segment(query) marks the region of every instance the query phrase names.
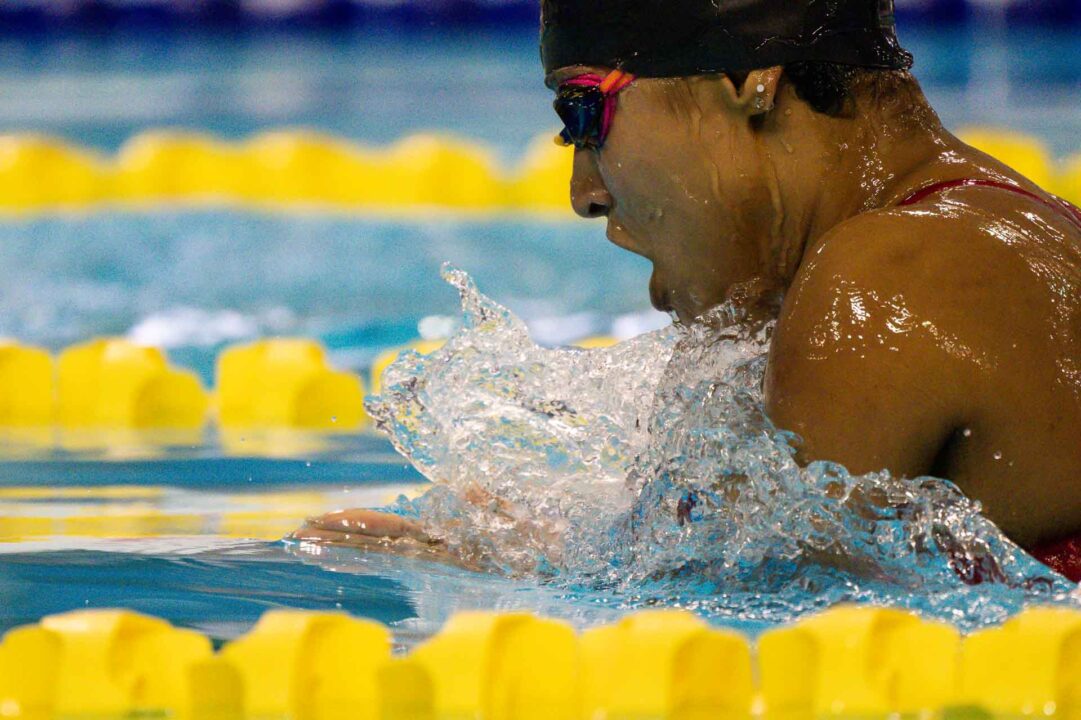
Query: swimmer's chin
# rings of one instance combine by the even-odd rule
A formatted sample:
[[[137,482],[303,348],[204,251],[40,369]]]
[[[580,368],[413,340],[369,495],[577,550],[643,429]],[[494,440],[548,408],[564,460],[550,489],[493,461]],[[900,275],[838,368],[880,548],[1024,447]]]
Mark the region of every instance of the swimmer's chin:
[[[656,270],[654,270],[649,283],[649,292],[651,304],[656,310],[667,313],[675,319],[679,318],[679,312],[675,309],[671,292],[664,288],[659,278]]]
[[[650,282],[649,291],[651,304],[656,310],[666,313],[671,317],[673,322],[686,325],[692,324],[703,313],[689,310],[678,300],[675,292],[665,289],[654,272]]]

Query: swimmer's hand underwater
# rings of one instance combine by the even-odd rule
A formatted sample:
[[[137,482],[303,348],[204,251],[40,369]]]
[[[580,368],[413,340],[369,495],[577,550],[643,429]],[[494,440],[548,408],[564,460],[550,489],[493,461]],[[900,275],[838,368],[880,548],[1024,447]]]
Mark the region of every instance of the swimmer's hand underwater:
[[[470,570],[482,571],[491,566],[485,548],[457,547],[452,549],[443,541],[428,534],[421,523],[395,514],[369,509],[351,509],[334,511],[308,520],[304,526],[288,536],[289,540],[320,545],[331,545],[385,552],[442,562]],[[561,549],[560,530],[538,522],[518,507],[475,484],[470,484],[463,497],[485,516],[498,523],[514,527],[521,537],[555,555]],[[528,573],[533,567],[520,567],[519,572]]]
[[[428,536],[420,525],[414,521],[394,514],[366,509],[350,509],[334,511],[318,517],[308,519],[304,526],[291,534],[287,539],[302,542],[353,547],[376,551],[382,551],[458,564],[458,559],[448,553],[443,543]]]

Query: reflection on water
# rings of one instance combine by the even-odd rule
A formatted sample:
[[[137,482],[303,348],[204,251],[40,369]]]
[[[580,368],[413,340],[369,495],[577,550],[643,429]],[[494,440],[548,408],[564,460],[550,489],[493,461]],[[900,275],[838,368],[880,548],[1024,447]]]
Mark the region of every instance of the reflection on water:
[[[625,606],[658,603],[691,606],[712,617],[780,621],[836,601],[855,600],[902,605],[971,626],[997,621],[1029,602],[1065,602],[1073,586],[1014,546],[952,483],[934,478],[900,479],[881,472],[855,477],[838,465],[820,462],[803,469],[795,461],[789,435],[774,428],[764,413],[760,387],[771,328],[744,329],[731,309],[722,309],[698,327],[663,329],[607,350],[552,350],[534,345],[520,319],[478,292],[464,273],[448,269],[444,275],[462,294],[465,327],[441,349],[427,356],[406,355],[386,372],[384,394],[369,401],[369,412],[398,448],[437,487],[416,501],[398,503],[398,511],[415,517],[470,565],[515,576],[542,579],[550,585]]]
[[[165,460],[220,458],[314,459],[348,460],[353,457],[371,458],[380,455],[392,461],[382,440],[366,430],[327,431],[280,427],[228,427],[209,426],[198,429],[161,429],[110,427],[67,428],[57,427],[0,428],[0,463],[18,461],[85,461],[142,462]]]
[[[616,621],[631,606],[611,597],[586,590],[578,591],[557,587],[527,578],[510,579],[497,575],[469,571],[420,559],[373,552],[360,553],[344,548],[322,547],[309,544],[286,543],[287,551],[305,563],[336,574],[345,587],[361,578],[377,578],[394,583],[414,614],[394,625],[395,636],[402,645],[409,645],[436,632],[456,612],[475,610],[526,611],[567,621],[580,628]],[[740,620],[732,625],[753,633],[765,628],[763,624]]]
[[[174,541],[156,542],[145,541],[118,547],[99,544],[103,549],[72,549],[45,553],[33,552],[0,554],[0,630],[37,621],[44,615],[76,609],[122,607],[168,619],[175,624],[200,630],[218,640],[232,638],[247,630],[267,609],[284,607],[319,610],[342,610],[390,624],[413,617],[409,594],[397,581],[375,575],[342,577],[296,561],[283,554],[278,543],[201,541],[186,545]]]

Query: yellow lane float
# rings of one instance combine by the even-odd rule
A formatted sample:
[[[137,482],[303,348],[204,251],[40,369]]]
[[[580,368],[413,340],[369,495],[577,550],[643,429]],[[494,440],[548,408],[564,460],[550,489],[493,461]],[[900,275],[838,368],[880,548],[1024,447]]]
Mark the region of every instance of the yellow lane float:
[[[481,210],[497,208],[505,204],[503,184],[494,161],[486,149],[462,141],[429,135],[416,135],[402,140],[390,148],[385,157],[381,177],[385,177],[394,194],[383,201],[389,206],[442,206],[456,209]]]
[[[0,716],[7,718],[128,716],[167,713],[195,720],[328,720],[335,718],[415,720],[596,720],[662,720],[848,717],[1076,717],[1081,687],[1081,610],[1074,608],[1030,608],[998,628],[979,631],[962,642],[953,628],[888,609],[839,607],[763,635],[756,647],[741,634],[713,628],[681,610],[632,613],[618,623],[577,634],[566,624],[521,613],[471,612],[454,616],[435,636],[405,656],[392,657],[390,632],[379,624],[338,613],[270,610],[251,631],[214,654],[208,640],[196,633],[127,611],[77,611],[9,631],[0,644]]]
[[[250,170],[237,192],[241,199],[259,204],[306,203],[323,203],[357,206],[380,204],[392,197],[393,191],[380,182],[381,170],[379,160],[370,153],[339,139],[304,130],[263,133],[249,140],[242,148],[245,164]]]
[[[961,675],[960,695],[962,703],[980,707],[1004,716],[1053,716],[1076,719],[1081,717],[1081,612],[1064,608],[1034,608],[1006,622],[1003,626],[974,633],[965,639]]]
[[[366,415],[363,408],[364,388],[361,378],[353,374],[334,370],[328,364],[324,348],[316,342],[304,339],[277,338],[229,348],[218,357],[217,386],[220,422],[227,427],[289,427],[324,430],[353,430],[365,423]]]
[[[278,207],[319,206],[347,210],[370,209],[385,211],[438,207],[456,211],[555,210],[567,212],[571,153],[550,145],[529,154],[517,175],[504,171],[487,148],[455,138],[428,134],[409,136],[386,148],[373,149],[311,131],[300,129],[263,133],[240,143],[228,143],[201,133],[179,130],[153,130],[130,138],[113,159],[104,159],[56,139],[30,135],[0,136],[0,212],[23,213],[92,206],[97,204],[236,203]]]
[[[957,134],[964,142],[997,159],[1026,177],[1041,187],[1051,191],[1055,190],[1055,164],[1050,152],[1043,142],[1031,136],[1016,132],[991,128],[972,127],[963,129]]]
[[[20,345],[11,341],[0,340],[0,426],[13,427],[48,425],[52,422],[54,401],[54,363],[47,351],[37,348]]]
[[[1071,157],[1063,164],[1062,171],[1059,178],[1059,183],[1057,188],[1060,195],[1076,205],[1081,206],[1081,152]]]
[[[264,133],[234,144],[199,133],[181,130],[156,130],[132,137],[111,160],[55,139],[34,135],[0,135],[0,212],[23,213],[92,206],[103,203],[203,203],[248,204],[286,208],[317,206],[350,211],[391,211],[427,209],[478,212],[557,212],[569,216],[569,185],[574,153],[551,142],[554,133],[544,133],[529,144],[520,162],[513,168],[500,167],[489,149],[460,139],[428,134],[409,136],[386,148],[367,148],[346,140],[302,129],[289,129]],[[964,140],[1004,162],[1043,187],[1078,202],[1081,198],[1076,160],[1057,166],[1045,145],[1036,138],[1013,131],[990,128],[968,128],[959,133]]]
[[[786,628],[769,631],[759,640],[758,655],[764,703],[768,712],[797,717],[865,717],[894,712],[922,714],[948,705],[954,695],[960,646],[959,633],[950,625],[924,621],[904,611],[872,607],[839,607]]]
[[[202,441],[198,433],[208,418],[209,396],[193,372],[171,367],[161,349],[141,346],[120,338],[99,338],[64,349],[55,362],[47,351],[0,338],[0,440],[46,446],[58,440],[71,450],[121,446],[136,454],[142,444],[196,444]],[[357,374],[339,371],[329,365],[324,348],[316,340],[276,338],[230,347],[219,355],[217,365],[218,420],[227,428],[242,428],[247,450],[255,451],[261,439],[281,450],[302,452],[317,439],[280,433],[293,429],[317,431],[356,431],[368,420],[363,408],[365,386]],[[65,429],[58,439],[52,435],[53,424]],[[414,346],[426,352],[435,345],[421,342]],[[382,358],[379,373],[392,358]],[[265,437],[247,431],[254,429],[265,431]]]
[[[223,647],[222,657],[237,670],[243,682],[244,706],[249,716],[264,718],[293,718],[297,720],[332,720],[340,718],[359,720],[379,720],[378,671],[391,659],[390,631],[375,622],[355,619],[345,614],[277,610],[267,612],[249,634]]]
[[[217,663],[209,640],[197,632],[173,628],[167,622],[127,611],[91,610],[46,617],[37,625],[9,631],[0,647],[0,714],[7,716],[119,716],[168,708],[181,713],[201,704],[215,683],[212,679],[221,672],[199,673],[200,665]]]
[[[508,204],[513,208],[524,210],[546,209],[555,210],[570,210],[570,180],[573,169],[573,153],[566,148],[553,144],[551,135],[543,135],[534,139],[527,148],[524,156],[508,184]]]
[[[578,641],[572,628],[567,624],[522,613],[504,614],[472,611],[454,616],[438,635],[418,648],[410,658],[430,677],[435,717],[459,720],[481,717],[495,720],[574,720],[577,716]]]
[[[113,486],[55,487],[0,487],[0,542],[20,542],[51,537],[87,537],[115,539],[218,536],[275,541],[301,526],[306,518],[319,515],[341,505],[341,496],[336,493],[311,491],[243,493],[187,492],[179,500],[176,492],[163,487],[147,486]]]
[[[104,162],[90,152],[72,147],[59,140],[36,135],[0,135],[0,212],[22,213],[52,208],[84,207],[110,198],[111,192],[108,172]]]
[[[683,611],[657,610],[630,615],[617,624],[587,631],[581,638],[583,703],[580,717],[645,718],[741,718],[750,716],[754,692],[751,650],[746,638],[734,632],[712,628],[699,618]]]
[[[180,131],[156,131],[135,136],[120,149],[112,168],[113,197],[116,201],[143,204],[165,202],[180,196],[195,203],[236,197],[244,179],[250,174],[244,172],[240,154],[233,148],[206,135]]]
[[[159,349],[139,346],[122,339],[100,339],[68,348],[62,352],[58,360],[58,420],[66,427],[124,427],[145,428],[162,427],[195,428],[204,425],[208,404],[208,398],[197,377],[191,372],[170,367],[164,354]]]

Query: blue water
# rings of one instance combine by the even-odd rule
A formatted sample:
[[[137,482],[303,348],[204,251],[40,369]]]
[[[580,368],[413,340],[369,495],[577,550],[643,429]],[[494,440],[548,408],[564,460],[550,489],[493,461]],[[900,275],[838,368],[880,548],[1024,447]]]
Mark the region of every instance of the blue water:
[[[159,318],[174,319],[164,343],[182,353],[200,344],[213,345],[215,318],[225,341],[249,332],[323,335],[333,350],[356,353],[356,364],[371,360],[362,351],[400,344],[415,337],[417,321],[429,314],[456,314],[455,294],[439,279],[439,264],[449,260],[470,268],[482,282],[530,320],[580,315],[569,336],[546,338],[557,341],[609,330],[614,316],[650,310],[644,289],[650,273],[649,262],[606,243],[603,225],[575,221],[473,220],[438,217],[408,221],[281,213],[167,211],[151,213],[97,213],[0,222],[0,333],[54,347],[101,333],[121,334]],[[175,321],[184,308],[204,313],[185,325]],[[243,315],[242,321],[222,322],[225,312]]]
[[[541,343],[554,346],[596,334],[633,335],[666,324],[647,307],[648,263],[606,243],[602,226],[574,220],[423,218],[414,221],[289,213],[165,210],[135,213],[103,212],[0,221],[0,334],[56,349],[95,335],[116,334],[165,346],[175,362],[193,368],[210,384],[215,354],[228,343],[271,334],[303,334],[324,340],[336,365],[364,373],[378,352],[416,337],[422,322],[457,317],[457,299],[439,278],[438,267],[447,260],[469,270],[483,288],[523,318]],[[437,129],[484,141],[512,162],[530,138],[553,127],[549,95],[540,82],[534,34],[522,31],[481,37],[324,35],[177,37],[165,44],[129,37],[0,41],[0,131],[45,131],[110,152],[136,131],[159,126],[191,126],[234,139],[271,127],[305,125],[367,143],[391,142],[407,132]],[[696,609],[714,620],[752,632],[839,599],[875,599],[852,588],[824,592],[814,578],[797,578],[786,592],[758,599],[751,613],[747,595],[690,587],[684,595],[649,584],[621,593],[478,574],[420,561],[328,549],[315,555],[288,544],[213,533],[170,533],[168,522],[157,538],[36,536],[0,543],[0,631],[66,609],[123,605],[164,617],[224,640],[243,631],[269,606],[341,609],[391,623],[406,644],[432,631],[456,608],[533,608],[585,624],[608,620],[629,608],[662,602]],[[112,502],[69,494],[106,488],[165,488],[153,511],[210,516],[221,503],[255,507],[273,494],[313,492],[318,496],[299,509],[382,503],[422,478],[375,434],[229,443],[210,430],[185,438],[110,437],[58,446],[55,438],[0,438],[0,489],[53,488],[58,496],[16,500],[0,495],[0,518],[98,516],[142,505],[137,497]],[[976,28],[946,33],[924,30],[904,38],[918,58],[917,73],[949,126],[985,121],[1039,135],[1061,155],[1081,149],[1081,38],[1074,32],[991,36]],[[1002,619],[1026,600],[1015,593],[981,615],[984,621]],[[963,599],[978,608],[987,598],[975,589]],[[920,607],[920,593],[909,588],[909,604]]]
[[[416,338],[423,317],[457,315],[457,298],[437,274],[441,261],[451,258],[473,269],[530,321],[536,335],[552,345],[615,331],[625,335],[666,324],[668,318],[647,308],[648,263],[607,243],[599,225],[566,221],[431,218],[414,221],[222,211],[164,211],[65,215],[0,223],[0,333],[55,349],[100,333],[140,337],[160,331],[173,361],[196,370],[211,384],[214,358],[224,345],[267,333],[309,335],[324,340],[336,365],[364,373],[378,352]],[[242,632],[269,606],[342,609],[396,624],[403,639],[430,633],[455,609],[489,606],[539,608],[587,622],[616,616],[603,598],[582,600],[544,587],[386,558],[313,558],[280,544],[215,537],[171,537],[132,541],[61,537],[0,545],[0,630],[64,609],[124,605],[227,639]],[[166,487],[187,494],[172,505],[198,512],[217,493],[396,488],[424,480],[383,438],[370,432],[361,435],[292,437],[296,450],[274,446],[285,458],[248,457],[245,447],[227,449],[212,428],[184,441],[159,442],[153,436],[109,437],[66,449],[6,439],[0,467],[0,488]],[[25,502],[12,511],[0,500],[0,513],[95,513],[94,501],[84,499],[73,509],[66,498]],[[351,504],[342,498],[325,509]]]

